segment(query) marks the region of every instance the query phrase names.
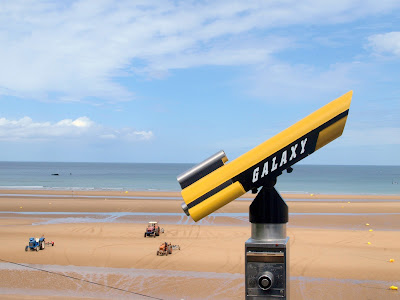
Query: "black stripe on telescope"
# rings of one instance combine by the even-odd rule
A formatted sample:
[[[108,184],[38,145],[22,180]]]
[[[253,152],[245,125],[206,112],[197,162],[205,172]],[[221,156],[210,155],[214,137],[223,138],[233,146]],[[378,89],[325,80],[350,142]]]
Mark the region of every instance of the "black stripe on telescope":
[[[239,181],[242,185],[245,191],[262,186],[264,182],[272,178],[275,178],[280,175],[283,171],[297,162],[311,154],[315,151],[316,145],[318,138],[319,132],[335,123],[348,115],[349,110],[346,110],[308,133],[295,141],[289,144],[272,155],[255,164],[236,176],[213,189],[186,205],[189,209],[200,203],[228,186],[234,182]],[[291,147],[296,147],[296,150],[301,151],[301,141],[303,141],[307,139],[303,154],[296,153],[296,157],[288,162],[272,171],[268,170],[268,175],[261,177],[265,163],[268,162],[270,169],[273,158],[276,158],[275,163],[279,164],[282,159],[283,152],[286,152],[290,156],[291,154]],[[253,173],[255,168],[259,167],[259,172],[261,173],[260,178],[253,182]]]
[[[321,125],[312,131],[317,131],[319,132],[335,123],[341,119],[347,116],[349,112],[349,110],[346,110],[330,120]]]
[[[229,179],[229,180],[220,185],[206,193],[200,197],[193,201],[188,204],[187,205],[188,209],[189,209],[200,203],[206,199],[217,193],[227,187],[233,183],[231,179]]]

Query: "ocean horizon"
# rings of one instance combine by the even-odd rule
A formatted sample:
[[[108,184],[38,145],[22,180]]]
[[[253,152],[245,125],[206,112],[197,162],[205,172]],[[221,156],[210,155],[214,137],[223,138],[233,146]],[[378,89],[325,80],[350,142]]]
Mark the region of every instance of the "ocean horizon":
[[[112,190],[157,191],[181,191],[180,187],[176,179],[177,176],[195,165],[186,163],[105,163],[83,162],[0,162],[0,189],[51,190]],[[277,190],[282,193],[346,194],[385,195],[400,195],[400,166],[362,166],[340,165],[299,165],[294,166],[294,171],[289,174],[285,173],[278,177]]]

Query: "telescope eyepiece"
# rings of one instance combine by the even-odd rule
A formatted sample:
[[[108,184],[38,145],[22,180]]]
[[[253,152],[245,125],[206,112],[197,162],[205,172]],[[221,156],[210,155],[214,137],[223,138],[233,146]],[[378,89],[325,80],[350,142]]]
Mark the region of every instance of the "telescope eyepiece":
[[[228,159],[224,151],[221,150],[207,159],[185,172],[181,174],[176,178],[182,189],[183,189],[197,181],[206,175],[214,171],[224,165],[224,163],[228,161]]]
[[[189,216],[190,216],[188,207],[184,201],[181,205],[182,209],[188,217]]]

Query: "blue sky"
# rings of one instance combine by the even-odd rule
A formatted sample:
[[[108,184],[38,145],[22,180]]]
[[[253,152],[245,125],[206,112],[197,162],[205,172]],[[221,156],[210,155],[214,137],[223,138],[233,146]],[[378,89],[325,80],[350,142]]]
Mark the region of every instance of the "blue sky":
[[[11,161],[174,162],[199,162],[223,148],[231,160],[278,133],[315,110],[350,90],[355,91],[344,135],[304,160],[308,164],[400,165],[400,1],[373,1],[234,1],[130,1],[84,0],[79,1],[3,1],[0,9],[0,160]]]

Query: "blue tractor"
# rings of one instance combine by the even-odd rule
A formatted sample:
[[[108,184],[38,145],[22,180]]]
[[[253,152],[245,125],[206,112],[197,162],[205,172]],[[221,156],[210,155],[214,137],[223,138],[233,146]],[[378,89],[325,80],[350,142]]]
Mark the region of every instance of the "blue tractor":
[[[45,238],[43,237],[39,238],[30,238],[29,240],[29,244],[25,247],[25,251],[32,250],[37,250],[35,251],[43,250],[45,247]]]

